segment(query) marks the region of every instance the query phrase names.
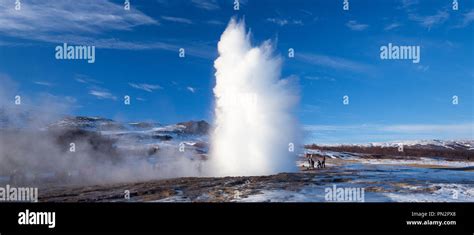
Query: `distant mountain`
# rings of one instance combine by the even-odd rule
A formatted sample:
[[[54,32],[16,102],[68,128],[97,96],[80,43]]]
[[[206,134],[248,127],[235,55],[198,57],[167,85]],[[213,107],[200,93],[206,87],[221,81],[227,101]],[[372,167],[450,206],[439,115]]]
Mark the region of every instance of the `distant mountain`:
[[[157,123],[145,122],[135,122],[133,123],[128,123],[128,125],[130,125],[132,127],[139,129],[147,129],[152,128],[156,126],[157,126],[161,125]]]
[[[182,126],[184,126],[183,132],[187,134],[202,135],[208,134],[210,127],[210,126],[206,121],[200,120],[202,121],[191,121],[178,123],[177,125]]]
[[[149,135],[154,136],[158,139],[168,140],[170,135],[205,135],[208,133],[210,126],[205,120],[181,122],[176,124],[166,125],[150,122],[142,122],[122,123],[110,119],[98,117],[74,116],[68,116],[63,119],[49,125],[48,129],[78,129],[92,131],[98,131],[108,135]]]
[[[50,128],[60,128],[77,129],[92,130],[96,131],[105,130],[121,130],[125,129],[124,125],[120,123],[113,121],[114,120],[98,117],[74,116],[69,116],[57,122],[53,123],[48,126]]]
[[[382,143],[359,144],[343,145],[321,145],[313,144],[304,146],[309,150],[319,150],[340,152],[368,154],[375,156],[400,156],[423,157],[444,157],[449,159],[468,160],[474,159],[474,140],[450,140],[446,141],[438,140],[417,140],[415,141],[405,141]],[[403,149],[399,147],[403,145]]]
[[[474,140],[412,140],[408,141],[391,142],[383,143],[372,143],[367,145],[370,146],[393,147],[397,147],[401,145],[425,149],[437,149],[441,150],[442,149],[465,150],[474,150]]]

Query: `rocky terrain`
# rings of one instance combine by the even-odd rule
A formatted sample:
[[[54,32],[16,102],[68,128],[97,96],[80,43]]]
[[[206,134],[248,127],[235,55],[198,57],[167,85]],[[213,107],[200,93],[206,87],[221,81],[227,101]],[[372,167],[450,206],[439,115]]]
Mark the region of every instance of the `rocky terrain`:
[[[202,177],[201,166],[207,159],[210,124],[204,121],[190,121],[167,125],[150,122],[124,123],[98,117],[67,117],[37,130],[3,127],[0,137],[1,152],[0,159],[0,184],[33,185],[39,188],[39,200],[46,202],[115,202],[119,201],[136,202],[214,202],[295,201],[326,202],[326,190],[334,186],[365,189],[365,201],[474,201],[474,172],[473,141],[450,141],[432,140],[391,143],[376,143],[365,145],[350,145],[330,146],[308,145],[295,161],[300,171],[266,176],[227,177]],[[307,154],[311,154],[315,161],[326,159],[326,168],[311,169],[308,163]],[[75,151],[71,152],[71,143],[75,144]],[[404,145],[401,152],[399,145]]]
[[[382,202],[401,201],[474,201],[474,181],[472,169],[455,170],[428,168],[416,168],[408,166],[364,165],[356,163],[349,163],[340,159],[328,159],[328,167],[323,169],[309,169],[303,165],[298,173],[282,173],[274,175],[264,176],[230,177],[191,177],[145,181],[147,182],[126,183],[80,187],[69,186],[44,188],[39,190],[39,200],[45,202],[326,202],[326,188],[336,187],[357,187],[364,188],[365,192],[364,201]]]

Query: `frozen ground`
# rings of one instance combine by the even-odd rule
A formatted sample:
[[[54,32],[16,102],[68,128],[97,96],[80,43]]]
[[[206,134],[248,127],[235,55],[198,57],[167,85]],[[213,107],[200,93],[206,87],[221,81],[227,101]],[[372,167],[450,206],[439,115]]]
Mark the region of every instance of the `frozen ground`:
[[[47,164],[41,168],[36,164],[26,164],[30,161],[16,162],[22,155],[12,148],[12,153],[3,156],[7,163],[16,163],[15,168],[0,164],[0,185],[11,184],[15,182],[25,183],[39,186],[39,200],[59,202],[90,201],[97,202],[108,201],[153,202],[328,202],[327,191],[335,187],[343,189],[364,189],[363,202],[411,202],[419,201],[474,202],[474,159],[472,148],[474,141],[411,141],[402,143],[408,151],[423,150],[422,156],[401,156],[396,150],[399,143],[374,143],[364,147],[376,146],[381,153],[362,153],[350,152],[350,146],[343,151],[332,149],[306,149],[307,153],[312,153],[319,159],[326,155],[326,169],[308,169],[308,163],[302,155],[295,162],[300,171],[266,176],[240,177],[187,177],[202,175],[201,166],[208,159],[209,139],[207,133],[210,125],[203,121],[186,122],[168,125],[144,122],[136,123],[121,123],[106,119],[90,117],[71,117],[51,125],[49,128],[63,128],[74,131],[59,136],[58,140],[68,137],[66,144],[78,138],[85,143],[94,143],[93,147],[108,145],[101,151],[90,151],[90,157],[94,160],[96,156],[114,156],[121,161],[119,166],[102,164],[108,168],[96,166],[99,161],[93,161],[81,167],[71,161],[63,162],[63,168],[57,169]],[[49,145],[42,149],[27,149],[21,153],[29,156],[34,151],[36,157],[50,156],[52,147],[58,148],[57,157],[41,162],[52,163],[64,160],[63,145]],[[382,153],[389,148],[395,149],[395,155]],[[84,130],[89,131],[80,135],[75,130]],[[32,135],[31,141],[38,141],[36,135]],[[11,138],[15,144],[17,138],[13,134]],[[130,192],[130,199],[125,198],[126,192]],[[9,140],[8,135],[4,133],[3,138]],[[13,182],[12,177],[22,177]],[[441,153],[442,157],[435,155],[430,153]],[[21,171],[12,171],[17,167]],[[187,149],[183,153],[180,148]],[[57,140],[55,135],[54,144]]]
[[[101,185],[86,187],[61,187],[44,190],[40,195],[40,201],[108,201],[159,202],[303,202],[326,202],[327,190],[332,187],[343,188],[357,188],[364,189],[364,202],[474,202],[474,175],[472,162],[457,162],[433,159],[421,159],[417,161],[376,159],[369,160],[365,157],[339,155],[331,152],[334,158],[327,158],[327,167],[323,169],[307,169],[306,162],[302,159],[296,163],[302,168],[298,173],[285,173],[268,176],[242,177],[196,177],[169,179],[130,184]],[[123,197],[125,190],[130,190],[132,199],[128,200]]]

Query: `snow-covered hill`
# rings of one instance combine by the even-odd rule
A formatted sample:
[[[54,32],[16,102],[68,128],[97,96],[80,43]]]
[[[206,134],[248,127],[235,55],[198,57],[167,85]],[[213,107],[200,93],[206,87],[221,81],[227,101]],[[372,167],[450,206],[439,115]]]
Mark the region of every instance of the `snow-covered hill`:
[[[444,149],[459,150],[474,150],[474,140],[440,140],[435,139],[431,140],[406,140],[386,142],[374,142],[363,144],[341,144],[319,145],[322,146],[326,146],[333,147],[344,146],[367,147],[397,147],[401,146],[408,147],[414,147],[422,149],[436,149],[440,150]]]
[[[438,148],[445,149],[470,150],[474,150],[474,140],[438,140],[411,140],[392,142],[379,142],[371,143],[365,146],[370,146],[393,147],[397,147],[401,145],[406,146],[413,146],[421,148],[434,149]]]

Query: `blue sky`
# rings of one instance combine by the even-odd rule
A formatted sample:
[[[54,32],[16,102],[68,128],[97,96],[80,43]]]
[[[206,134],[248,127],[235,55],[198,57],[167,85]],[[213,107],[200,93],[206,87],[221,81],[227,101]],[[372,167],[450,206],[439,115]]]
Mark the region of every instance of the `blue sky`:
[[[179,0],[131,1],[131,11],[123,10],[123,1],[85,0],[44,1],[22,0],[21,10],[15,11],[15,0],[0,0],[0,77],[7,78],[17,84],[17,93],[32,100],[32,105],[39,105],[33,101],[46,94],[68,105],[70,114],[100,116],[126,121],[152,120],[164,123],[202,119],[212,121],[214,74],[213,62],[217,55],[216,46],[220,36],[231,17],[244,18],[255,46],[268,39],[274,40],[276,53],[283,57],[282,78],[297,77],[299,81],[301,101],[295,114],[309,132],[308,139],[323,143],[355,143],[409,139],[473,139],[474,93],[474,1],[459,0],[459,9],[454,12],[450,1],[389,0],[385,1],[351,0],[349,11],[342,10],[342,1],[280,0],[240,1],[240,11],[233,11],[233,1],[193,0],[183,1]],[[55,60],[55,47],[64,43],[75,45],[94,45],[96,49],[96,61],[92,64],[78,60]],[[380,60],[380,47],[388,44],[421,46],[421,62],[416,64],[409,60]],[[131,95],[132,105],[123,105],[123,95]],[[288,48],[295,48],[295,58],[287,58]],[[178,55],[179,48],[186,48],[186,57],[181,59]],[[452,105],[453,95],[459,96],[459,104]],[[343,95],[349,96],[349,105],[343,105]]]

